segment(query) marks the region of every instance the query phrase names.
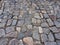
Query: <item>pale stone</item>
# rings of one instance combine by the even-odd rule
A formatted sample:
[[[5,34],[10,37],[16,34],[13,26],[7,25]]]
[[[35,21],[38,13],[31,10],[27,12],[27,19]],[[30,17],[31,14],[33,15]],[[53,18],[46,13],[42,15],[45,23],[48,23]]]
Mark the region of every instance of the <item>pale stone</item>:
[[[34,18],[32,18],[32,23],[35,24],[36,24],[36,19]]]
[[[21,31],[21,27],[16,27],[17,32],[20,32]]]
[[[42,27],[39,27],[39,33],[43,33],[43,31]]]
[[[41,19],[38,13],[37,12],[34,16],[34,18]]]
[[[23,38],[23,41],[28,45],[33,45],[33,41],[32,37],[25,37],[27,38]]]
[[[32,29],[32,25],[27,25],[28,30],[29,29]]]

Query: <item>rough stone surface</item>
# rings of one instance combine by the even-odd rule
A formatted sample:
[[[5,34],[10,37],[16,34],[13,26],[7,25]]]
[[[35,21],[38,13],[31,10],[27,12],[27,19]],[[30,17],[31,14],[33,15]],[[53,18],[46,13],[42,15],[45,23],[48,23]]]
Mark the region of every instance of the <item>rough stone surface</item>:
[[[3,38],[1,39],[0,40],[0,45],[7,45],[8,43],[8,39],[7,38]]]
[[[0,45],[60,45],[60,1],[58,0],[0,0]]]
[[[4,29],[0,29],[0,37],[4,37],[5,35],[5,33]]]
[[[27,37],[22,40],[28,45],[33,45],[33,39],[31,37]]]

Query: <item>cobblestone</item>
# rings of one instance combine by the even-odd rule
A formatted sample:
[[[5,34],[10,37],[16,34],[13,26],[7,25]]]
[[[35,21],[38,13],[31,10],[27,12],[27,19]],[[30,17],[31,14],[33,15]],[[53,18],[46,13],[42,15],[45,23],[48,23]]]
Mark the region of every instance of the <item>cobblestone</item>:
[[[0,45],[60,45],[60,1],[58,0],[0,0]]]

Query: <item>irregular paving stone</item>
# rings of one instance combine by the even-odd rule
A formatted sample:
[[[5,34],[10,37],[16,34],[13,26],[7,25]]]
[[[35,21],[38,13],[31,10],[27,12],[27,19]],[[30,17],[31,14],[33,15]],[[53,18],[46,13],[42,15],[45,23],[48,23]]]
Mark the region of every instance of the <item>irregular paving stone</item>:
[[[50,31],[49,28],[44,28],[42,29],[44,34],[49,34]]]
[[[17,39],[14,39],[10,40],[8,45],[18,45],[18,40]]]
[[[41,38],[42,42],[44,42],[48,41],[47,35],[45,34],[41,34]]]
[[[39,33],[43,33],[43,31],[42,27],[39,27]]]
[[[59,32],[59,30],[55,27],[50,27],[50,30],[54,32],[53,33]]]
[[[11,25],[12,21],[10,18],[7,23],[7,26]]]
[[[32,35],[32,31],[29,30],[26,32],[25,33],[26,38],[27,36],[31,37]]]
[[[46,14],[42,15],[46,18],[49,18],[48,14]]]
[[[46,22],[42,22],[44,23],[41,23],[41,27],[49,27],[47,23]]]
[[[32,23],[35,24],[36,24],[36,19],[34,18],[32,18]]]
[[[27,25],[28,30],[29,29],[32,29],[32,25]]]
[[[20,20],[19,22],[18,20],[17,26],[22,26],[24,24],[24,20]]]
[[[5,35],[7,36],[4,37],[17,37],[17,31],[13,31],[15,32],[11,32]]]
[[[27,24],[27,25],[32,23],[31,19],[28,17],[26,18],[25,19],[25,24]],[[31,18],[32,18],[32,17],[31,16]]]
[[[3,10],[0,10],[0,14],[4,13],[3,12]]]
[[[56,27],[60,27],[60,22],[56,21],[54,21],[54,22],[56,26]]]
[[[60,39],[60,33],[56,33],[58,34],[55,34],[55,38],[58,39]]]
[[[40,25],[41,24],[41,20],[36,19],[38,20],[36,20],[36,25]]]
[[[0,37],[4,37],[5,35],[5,33],[4,29],[0,29]]]
[[[34,45],[42,45],[40,41],[34,41]]]
[[[38,13],[35,13],[34,18],[41,19]]]
[[[38,40],[40,40],[39,36],[38,31],[34,30],[33,33],[33,39]]]
[[[4,28],[6,23],[0,23],[0,28],[4,27],[2,28]]]
[[[33,41],[32,37],[27,37],[23,38],[24,43],[26,43],[28,45],[33,45]]]
[[[24,25],[23,24],[21,31],[22,32],[26,32],[27,30],[26,26]]]
[[[57,45],[56,42],[45,42],[45,45]]]
[[[54,24],[51,19],[47,19],[47,21],[49,25],[49,26],[53,26]]]
[[[50,17],[53,21],[56,20],[56,16],[52,15],[50,15]]]
[[[50,41],[54,41],[54,37],[52,33],[50,32],[48,36],[49,40]]]
[[[18,32],[17,38],[20,39],[24,38],[25,36],[25,34],[21,32],[19,34]]]
[[[16,30],[19,34],[21,30],[21,27],[16,27]]]
[[[24,45],[22,40],[19,40],[19,45]]]
[[[18,20],[13,20],[12,25],[16,25],[17,21]]]
[[[15,16],[14,14],[13,19],[18,19],[18,16]]]
[[[0,28],[4,28],[5,29],[12,26],[13,27],[15,27],[14,30],[13,30],[9,29],[6,34],[6,29],[5,31],[6,35],[7,36],[5,37],[10,39],[8,40],[16,38],[18,39],[18,37],[19,37],[19,41],[17,41],[21,43],[17,44],[18,43],[14,44],[16,43],[10,45],[14,45],[27,45],[25,43],[23,44],[23,43],[22,39],[26,37],[31,37],[32,38],[33,36],[34,41],[34,45],[55,45],[57,39],[58,41],[59,39],[60,41],[59,37],[60,38],[58,34],[59,32],[60,34],[60,30],[59,31],[60,24],[59,26],[60,22],[60,2],[57,0],[58,1],[54,0],[53,1],[51,0],[22,0],[24,1],[20,0],[4,0],[1,6],[3,6],[1,8],[0,15],[0,19],[3,19],[1,20],[0,21]],[[41,38],[42,36],[41,41],[39,37],[41,36]],[[50,42],[46,44],[45,41],[48,42]],[[2,42],[0,45],[4,45],[6,44],[2,44]],[[56,34],[58,35],[58,36],[53,35]],[[23,34],[19,34],[20,33],[22,33],[23,31]],[[53,40],[53,36],[55,39]],[[3,37],[4,38],[2,35],[1,40],[2,38]],[[53,43],[54,41],[55,40],[55,43]],[[12,43],[15,42],[14,40]],[[50,33],[51,30],[52,33]],[[11,30],[11,32],[9,31]],[[59,38],[57,38],[55,37],[57,37]],[[58,45],[58,43],[56,44]],[[6,45],[8,45],[7,43]],[[29,45],[31,45],[30,43]],[[42,34],[44,35],[41,35]],[[20,38],[19,36],[20,35]]]
[[[57,45],[60,45],[60,41],[59,40],[55,41],[57,42]]]
[[[12,27],[7,27],[6,29],[6,33],[9,33],[15,31],[15,27],[14,27],[10,26]]]
[[[7,38],[3,38],[1,39],[0,40],[0,45],[7,45],[8,43],[8,39]]]

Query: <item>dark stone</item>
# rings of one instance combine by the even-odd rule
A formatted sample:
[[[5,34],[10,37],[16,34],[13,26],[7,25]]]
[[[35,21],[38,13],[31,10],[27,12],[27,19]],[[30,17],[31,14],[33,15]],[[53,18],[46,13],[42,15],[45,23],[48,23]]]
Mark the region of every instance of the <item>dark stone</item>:
[[[18,34],[18,35],[17,39],[20,40],[18,39],[23,39],[25,36],[25,34],[21,32]]]

